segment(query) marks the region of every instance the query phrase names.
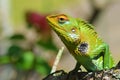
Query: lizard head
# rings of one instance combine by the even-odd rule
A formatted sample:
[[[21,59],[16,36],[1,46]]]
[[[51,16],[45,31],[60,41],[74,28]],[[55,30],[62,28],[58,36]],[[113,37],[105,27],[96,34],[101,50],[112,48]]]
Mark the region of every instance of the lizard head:
[[[78,45],[78,44],[80,41],[80,30],[78,26],[79,24],[77,19],[71,17],[64,14],[60,14],[56,15],[53,15],[47,16],[47,20],[52,29],[54,30],[64,43],[69,49],[70,47],[73,48],[73,46]]]

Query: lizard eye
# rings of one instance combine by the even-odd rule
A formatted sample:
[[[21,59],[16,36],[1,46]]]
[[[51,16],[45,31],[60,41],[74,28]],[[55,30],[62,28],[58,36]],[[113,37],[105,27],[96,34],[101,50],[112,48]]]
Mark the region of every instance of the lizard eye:
[[[66,22],[67,20],[68,22],[68,18],[65,16],[58,16],[58,22],[62,24]]]

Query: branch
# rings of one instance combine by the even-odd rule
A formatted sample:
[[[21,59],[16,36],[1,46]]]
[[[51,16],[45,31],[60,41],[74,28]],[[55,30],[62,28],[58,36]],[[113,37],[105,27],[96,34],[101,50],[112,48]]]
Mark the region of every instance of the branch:
[[[57,55],[54,63],[52,68],[51,73],[55,72],[58,64],[62,55],[64,48],[63,46],[59,51]]]
[[[120,80],[120,62],[119,62],[116,67],[113,68],[108,70],[104,70],[92,72],[80,72],[70,73],[72,72],[67,73],[62,70],[60,70],[48,75],[48,76],[43,79],[44,80]]]

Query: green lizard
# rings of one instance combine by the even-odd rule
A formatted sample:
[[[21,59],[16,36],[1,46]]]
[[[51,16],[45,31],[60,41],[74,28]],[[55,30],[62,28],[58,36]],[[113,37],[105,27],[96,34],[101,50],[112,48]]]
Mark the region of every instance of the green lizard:
[[[63,14],[59,14],[57,15],[51,15],[47,16],[47,20],[49,24],[52,28],[57,34],[61,39],[68,49],[69,51],[74,57],[77,61],[76,68],[74,69],[78,69],[81,65],[88,71],[94,71],[106,69],[110,69],[110,68],[114,67],[114,62],[112,58],[111,54],[109,50],[109,46],[104,42],[103,41],[98,35],[96,31],[94,30],[94,26],[93,26],[86,22],[80,19],[71,17],[67,15]]]

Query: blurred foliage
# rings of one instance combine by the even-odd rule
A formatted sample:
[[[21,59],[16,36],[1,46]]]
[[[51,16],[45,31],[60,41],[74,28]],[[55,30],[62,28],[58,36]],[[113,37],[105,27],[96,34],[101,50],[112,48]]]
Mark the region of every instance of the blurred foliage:
[[[34,29],[36,34],[37,34],[36,40],[35,38],[34,41],[30,42],[31,41],[27,40],[27,37],[22,33],[16,33],[11,36],[8,38],[11,43],[11,47],[10,45],[7,51],[6,55],[0,56],[0,65],[11,64],[12,64],[12,65],[16,70],[19,73],[21,71],[26,73],[23,74],[29,74],[29,72],[34,71],[36,71],[40,75],[44,75],[44,76],[50,73],[51,67],[49,61],[48,62],[46,58],[45,60],[42,54],[42,56],[40,55],[42,51],[39,52],[39,56],[37,55],[35,54],[37,54],[34,49],[34,48],[36,48],[34,47],[39,45],[40,47],[38,48],[41,50],[40,48],[44,48],[42,49],[52,51],[56,53],[57,53],[58,50],[51,37],[51,30],[48,25],[45,18],[46,16],[47,15],[40,14],[36,12],[28,11],[27,13],[27,10],[25,15],[24,13],[26,20],[26,25],[27,23],[26,29],[27,27],[28,31],[32,29]],[[20,44],[26,45],[26,44],[27,43],[29,43],[28,45],[30,45],[30,46],[25,47]],[[24,42],[25,42],[26,42],[25,44]],[[49,52],[48,54],[50,54]],[[17,75],[19,76],[19,74]],[[44,51],[43,52],[44,54]]]
[[[13,35],[9,38],[12,40],[24,40],[26,38],[21,34],[16,34],[14,35]]]
[[[11,59],[14,59],[21,55],[21,53],[25,52],[24,51],[20,46],[16,45],[11,45],[8,50],[7,55],[11,57],[13,58]]]
[[[17,45],[14,45],[10,46],[6,55],[2,56],[0,56],[0,63],[1,65],[8,64],[12,64],[15,69],[25,71],[29,71],[34,70],[38,72],[39,74],[46,75],[50,73],[51,68],[48,64],[48,62],[41,57],[40,56],[36,56],[32,51],[27,51],[25,50],[21,47]]]
[[[38,57],[37,59],[36,57],[35,68],[37,72],[45,75],[50,73],[51,68],[48,64],[46,61],[45,63],[45,61],[42,57]]]

